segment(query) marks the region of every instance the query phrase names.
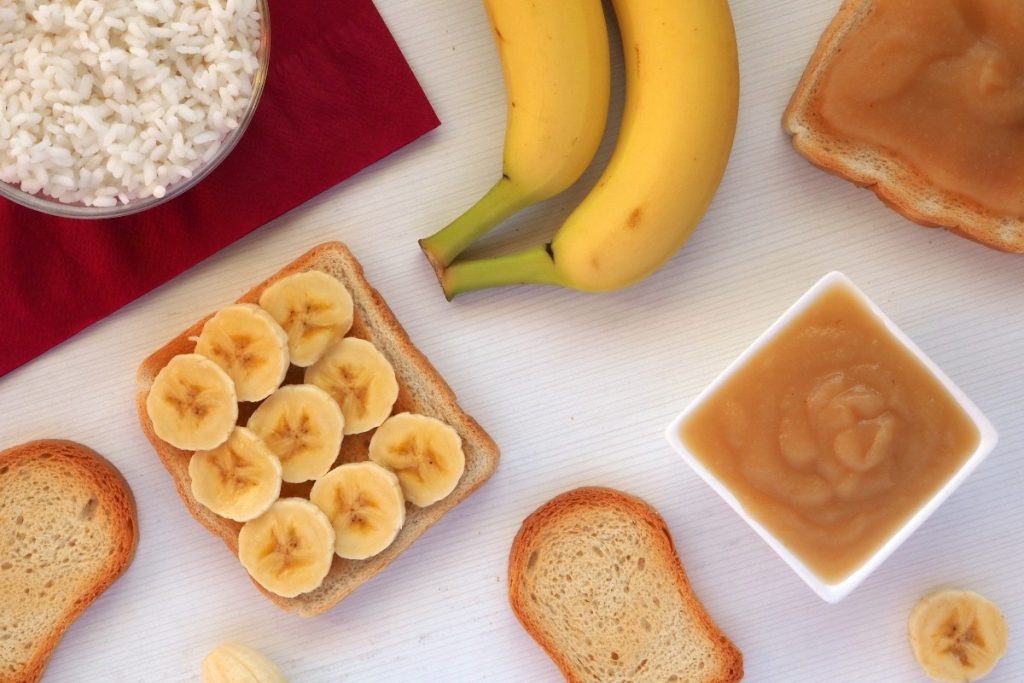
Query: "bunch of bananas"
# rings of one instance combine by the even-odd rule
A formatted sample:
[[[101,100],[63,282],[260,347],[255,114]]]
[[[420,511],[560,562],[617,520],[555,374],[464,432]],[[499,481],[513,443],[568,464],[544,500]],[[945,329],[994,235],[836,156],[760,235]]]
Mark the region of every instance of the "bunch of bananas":
[[[501,60],[509,99],[502,176],[492,189],[465,213],[436,234],[419,241],[449,298],[471,290],[520,283],[543,283],[587,291],[607,291],[631,285],[652,273],[682,246],[704,214],[722,178],[732,146],[738,110],[739,73],[735,34],[727,0],[611,0],[623,41],[626,87],[624,113],[614,153],[594,188],[547,243],[511,255],[474,259],[457,258],[470,244],[521,209],[564,191],[580,177],[595,155],[606,125],[610,84],[609,39],[600,0],[566,0],[538,3],[515,0],[484,0]]]

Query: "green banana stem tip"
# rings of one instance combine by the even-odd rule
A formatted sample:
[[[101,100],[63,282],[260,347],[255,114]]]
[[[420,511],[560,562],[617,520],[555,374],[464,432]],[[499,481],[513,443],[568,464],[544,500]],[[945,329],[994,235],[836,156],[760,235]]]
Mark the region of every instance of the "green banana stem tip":
[[[504,175],[495,185],[469,209],[437,233],[418,241],[435,270],[442,269],[452,263],[456,257],[475,241],[514,214],[537,200],[532,194],[513,182],[508,176]]]
[[[458,260],[437,272],[446,297],[449,301],[460,294],[481,289],[518,284],[544,284],[568,286],[561,272],[557,269],[551,250],[550,242],[509,255],[487,258]]]

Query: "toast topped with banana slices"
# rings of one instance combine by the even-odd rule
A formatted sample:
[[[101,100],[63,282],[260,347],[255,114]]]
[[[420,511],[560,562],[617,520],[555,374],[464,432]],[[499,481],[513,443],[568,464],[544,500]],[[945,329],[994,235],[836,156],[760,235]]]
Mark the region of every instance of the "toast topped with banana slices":
[[[386,566],[441,517],[491,477],[500,457],[495,441],[459,406],[452,390],[413,343],[377,291],[368,284],[359,263],[342,243],[332,242],[317,246],[225,307],[201,319],[144,360],[138,371],[137,409],[143,429],[193,517],[226,543],[259,589],[280,607],[309,616],[327,611]]]

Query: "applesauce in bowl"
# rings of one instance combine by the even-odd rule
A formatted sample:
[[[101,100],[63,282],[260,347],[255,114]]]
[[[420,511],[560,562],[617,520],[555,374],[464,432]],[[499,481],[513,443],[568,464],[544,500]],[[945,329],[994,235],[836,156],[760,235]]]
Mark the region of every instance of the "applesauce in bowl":
[[[670,427],[669,438],[688,460],[825,599],[836,600],[846,594],[905,539],[995,444],[995,431],[967,398],[845,277],[835,272],[824,278],[727,370]]]

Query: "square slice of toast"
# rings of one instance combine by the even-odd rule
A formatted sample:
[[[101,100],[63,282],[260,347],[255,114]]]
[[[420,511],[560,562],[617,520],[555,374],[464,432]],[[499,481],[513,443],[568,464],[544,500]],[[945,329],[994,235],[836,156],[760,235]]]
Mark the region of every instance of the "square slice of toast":
[[[342,242],[329,242],[312,249],[236,300],[240,303],[256,303],[265,287],[285,276],[306,270],[319,270],[338,278],[351,293],[354,303],[354,323],[346,336],[360,337],[374,344],[393,365],[400,389],[392,413],[411,412],[432,416],[452,426],[462,438],[465,461],[465,472],[451,495],[423,509],[406,503],[406,522],[393,543],[381,553],[367,560],[348,560],[335,556],[329,573],[319,588],[293,598],[283,598],[252,583],[281,608],[307,616],[317,615],[333,607],[368,579],[376,575],[446,513],[470,495],[492,475],[499,461],[499,448],[482,427],[459,406],[453,391],[413,343],[379,293],[366,280],[360,264]],[[210,314],[184,331],[143,361],[137,373],[137,410],[143,430],[174,481],[179,495],[195,519],[222,540],[237,557],[240,524],[219,516],[200,504],[192,495],[188,466],[192,452],[178,449],[157,438],[146,410],[146,397],[156,375],[175,355],[193,352],[196,339]],[[345,436],[335,465],[365,460],[372,431]],[[308,497],[312,482],[282,485],[281,497]],[[238,424],[244,424],[258,403],[240,403]],[[302,369],[291,366],[284,383],[302,383]],[[247,576],[242,564],[238,565],[239,577]]]
[[[857,33],[878,8],[878,0],[843,0],[836,15],[823,34],[782,117],[782,124],[796,150],[814,165],[872,191],[887,205],[913,222],[929,227],[944,227],[951,232],[1002,251],[1024,253],[1024,216],[1000,214],[961,194],[943,189],[918,169],[917,163],[883,147],[850,139],[835,133],[821,113],[820,93],[836,59],[844,54],[844,45],[849,37]]]

